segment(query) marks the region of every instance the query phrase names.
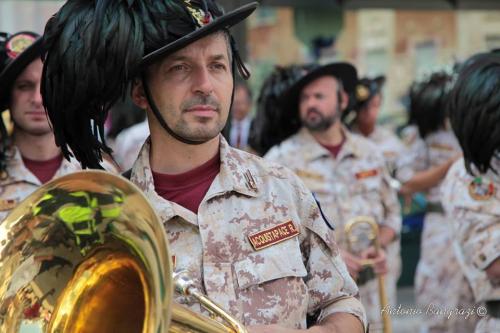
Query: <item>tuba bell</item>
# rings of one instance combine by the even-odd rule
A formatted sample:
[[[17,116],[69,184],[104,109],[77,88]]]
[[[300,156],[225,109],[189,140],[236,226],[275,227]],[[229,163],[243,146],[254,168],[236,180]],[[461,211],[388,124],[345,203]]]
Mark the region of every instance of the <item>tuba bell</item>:
[[[379,239],[379,229],[375,219],[369,216],[358,216],[349,220],[346,224],[344,230],[346,237],[348,251],[352,253],[358,253],[372,246],[374,247],[376,252],[380,251],[381,247]],[[380,310],[382,317],[382,333],[392,333],[392,329],[390,317],[388,311],[383,311],[388,305],[388,299],[385,287],[384,275],[375,276],[373,269],[373,259],[364,259],[362,262],[363,269],[360,273],[357,283],[362,285],[372,279],[377,277],[378,286]]]
[[[108,332],[140,333],[191,332],[217,333],[222,332],[247,332],[243,326],[200,292],[186,274],[172,274],[172,265],[165,232],[155,212],[143,194],[135,185],[123,178],[106,172],[93,170],[74,173],[57,179],[39,188],[12,211],[6,219],[0,223],[0,333],[85,333]],[[174,287],[179,292],[197,299],[210,314],[210,318],[195,313],[173,302]]]

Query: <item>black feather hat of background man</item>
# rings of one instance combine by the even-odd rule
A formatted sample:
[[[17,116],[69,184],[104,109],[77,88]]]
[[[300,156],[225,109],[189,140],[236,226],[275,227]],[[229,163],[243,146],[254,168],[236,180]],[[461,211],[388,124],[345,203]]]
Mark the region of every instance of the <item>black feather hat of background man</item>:
[[[306,85],[323,76],[333,76],[341,82],[342,88],[348,95],[352,93],[358,80],[356,68],[349,63],[339,62],[325,65],[311,64],[282,67],[277,66],[263,84],[257,102],[257,110],[252,133],[250,135],[250,146],[261,155],[265,154],[269,149],[297,133],[302,126],[299,113],[299,100],[301,91]],[[338,99],[342,98],[339,93]]]
[[[470,174],[474,175],[476,170],[484,174],[490,169],[499,174],[500,170],[494,170],[491,163],[493,158],[500,159],[500,53],[493,52],[475,55],[467,60],[460,68],[455,84],[449,95],[447,107],[449,111],[451,124],[463,151],[465,166]]]
[[[306,73],[306,66],[296,65],[288,66],[276,66],[269,76],[267,77],[262,86],[257,101],[257,107],[255,116],[249,137],[249,146],[261,156],[265,154],[271,147],[297,132],[300,127],[300,120],[298,114],[283,112],[284,108],[284,103],[282,96],[292,85]]]
[[[101,168],[102,152],[111,153],[104,139],[104,123],[108,112],[113,104],[130,92],[131,85],[136,78],[142,80],[148,102],[160,125],[174,138],[188,144],[201,144],[178,135],[167,125],[154,103],[143,75],[144,70],[147,66],[180,49],[216,31],[227,31],[233,55],[232,71],[234,77],[236,68],[245,79],[250,75],[244,66],[228,29],[250,15],[257,8],[257,3],[250,3],[226,14],[213,0],[68,0],[62,8],[50,19],[45,28],[44,41],[46,52],[42,82],[42,97],[54,130],[56,141],[67,159],[73,154],[83,167]]]
[[[42,56],[42,40],[38,34],[30,31],[23,31],[12,34],[4,32],[0,32],[0,119],[4,112],[8,110],[11,96],[12,88],[17,78],[29,64],[38,58]],[[7,158],[6,153],[8,142],[7,126],[1,118],[0,120],[0,173],[3,177],[6,166],[6,162]]]
[[[449,73],[443,72],[437,72],[432,74],[428,77],[421,81],[413,84],[410,90],[410,112],[411,123],[414,123],[418,128],[420,137],[425,139],[428,135],[437,131],[445,128],[448,115],[446,108],[446,103],[449,92],[452,86],[453,78]]]
[[[342,113],[342,120],[349,128],[356,121],[356,117],[359,112],[361,112],[376,95],[381,94],[386,80],[385,76],[376,76],[378,77],[371,78],[365,77],[360,79],[357,84],[356,87],[352,93],[351,98],[348,109]]]

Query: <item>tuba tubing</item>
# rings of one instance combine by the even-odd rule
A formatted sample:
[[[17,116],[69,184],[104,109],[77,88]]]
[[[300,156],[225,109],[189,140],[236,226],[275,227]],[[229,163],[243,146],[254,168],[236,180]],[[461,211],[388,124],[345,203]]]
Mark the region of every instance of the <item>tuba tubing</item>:
[[[195,284],[186,271],[181,271],[173,273],[174,288],[179,294],[187,296],[191,296],[197,300],[211,315],[211,317],[217,317],[223,320],[227,325],[226,327],[232,328],[232,331],[240,333],[247,333],[246,328],[242,325],[230,315],[226,312],[218,305],[212,301],[200,291],[195,285]]]

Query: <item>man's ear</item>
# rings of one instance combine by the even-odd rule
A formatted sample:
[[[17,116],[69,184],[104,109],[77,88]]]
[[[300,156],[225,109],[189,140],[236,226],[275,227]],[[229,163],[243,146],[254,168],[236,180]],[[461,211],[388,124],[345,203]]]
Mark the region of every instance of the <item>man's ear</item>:
[[[149,105],[148,102],[144,89],[143,85],[142,80],[137,79],[135,80],[134,80],[132,89],[131,94],[132,101],[140,108],[144,110],[148,109]]]
[[[349,94],[347,94],[345,90],[342,89],[340,95],[341,93],[341,101],[340,110],[345,110],[347,107],[349,103]]]

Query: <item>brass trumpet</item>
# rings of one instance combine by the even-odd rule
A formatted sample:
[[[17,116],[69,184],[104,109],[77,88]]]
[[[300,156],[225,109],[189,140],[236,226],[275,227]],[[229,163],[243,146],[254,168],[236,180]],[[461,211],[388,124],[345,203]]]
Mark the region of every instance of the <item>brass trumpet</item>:
[[[373,245],[377,254],[381,249],[379,238],[379,228],[374,218],[367,216],[358,216],[349,220],[346,224],[344,229],[347,243],[348,251],[352,253],[358,253],[368,248]],[[384,276],[380,275],[377,276],[378,284],[380,309],[382,317],[383,331],[385,333],[392,333],[392,329],[390,317],[388,311],[381,311],[387,308],[388,304],[388,300],[385,285]],[[375,277],[373,270],[374,263],[372,259],[364,259],[362,262],[365,282]]]
[[[81,333],[114,332],[136,333],[193,332],[216,333],[225,332],[246,333],[246,328],[202,294],[185,274],[172,275],[172,265],[165,232],[161,223],[146,198],[136,186],[123,178],[103,171],[83,171],[59,178],[41,187],[14,209],[0,225],[0,333]],[[211,314],[211,318],[199,315],[173,302],[174,284],[177,291],[197,299]]]

